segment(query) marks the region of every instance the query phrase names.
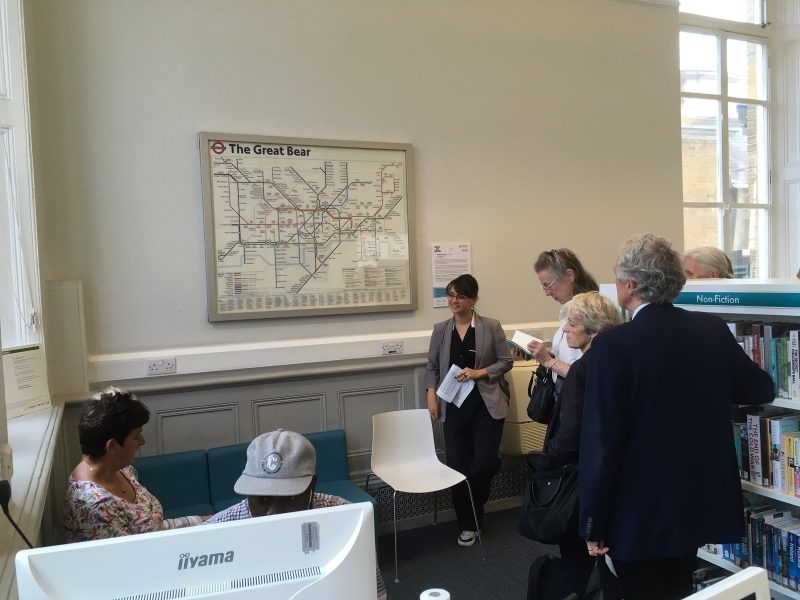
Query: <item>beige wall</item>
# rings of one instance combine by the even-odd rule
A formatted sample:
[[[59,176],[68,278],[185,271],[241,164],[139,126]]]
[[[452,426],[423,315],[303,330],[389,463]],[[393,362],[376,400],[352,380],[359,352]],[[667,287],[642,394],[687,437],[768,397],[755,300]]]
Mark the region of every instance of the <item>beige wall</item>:
[[[89,355],[373,332],[399,332],[428,328],[447,313],[431,307],[430,243],[464,241],[472,243],[474,272],[481,284],[480,311],[509,323],[554,319],[557,309],[534,282],[531,265],[538,251],[564,245],[576,250],[599,280],[608,280],[617,245],[629,234],[652,230],[682,244],[677,8],[610,0],[439,0],[295,0],[287,3],[268,0],[28,0],[26,7],[43,278],[83,281]],[[417,149],[416,273],[420,308],[414,313],[254,321],[211,325],[207,322],[198,131],[408,142]]]

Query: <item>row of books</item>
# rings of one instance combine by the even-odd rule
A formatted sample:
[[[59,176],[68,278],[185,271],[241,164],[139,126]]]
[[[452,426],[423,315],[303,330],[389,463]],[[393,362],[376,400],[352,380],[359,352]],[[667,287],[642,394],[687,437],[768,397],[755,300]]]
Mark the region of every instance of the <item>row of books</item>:
[[[772,406],[749,408],[735,412],[733,418],[733,434],[740,476],[744,480],[760,485],[791,496],[800,496],[800,413]]]
[[[719,555],[724,559],[742,567],[757,566],[765,569],[770,580],[792,590],[798,590],[800,586],[800,519],[791,514],[789,510],[768,505],[753,505],[745,508],[746,533],[741,542],[732,544],[708,544],[703,548],[707,551]]]
[[[800,333],[796,324],[774,323],[776,324],[748,323],[735,321],[727,323],[739,343],[756,364],[770,374],[775,384],[775,396],[781,398],[800,400]]]

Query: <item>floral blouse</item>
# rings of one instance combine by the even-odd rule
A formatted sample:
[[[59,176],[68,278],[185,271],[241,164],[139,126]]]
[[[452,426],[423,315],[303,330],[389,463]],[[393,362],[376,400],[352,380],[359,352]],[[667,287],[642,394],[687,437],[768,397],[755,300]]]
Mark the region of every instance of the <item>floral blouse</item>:
[[[182,517],[174,519],[164,519],[162,505],[137,479],[137,472],[131,465],[120,470],[135,490],[135,499],[131,502],[114,495],[95,482],[70,478],[68,483],[63,525],[66,542],[76,542],[170,529],[200,524],[203,520],[198,516]]]

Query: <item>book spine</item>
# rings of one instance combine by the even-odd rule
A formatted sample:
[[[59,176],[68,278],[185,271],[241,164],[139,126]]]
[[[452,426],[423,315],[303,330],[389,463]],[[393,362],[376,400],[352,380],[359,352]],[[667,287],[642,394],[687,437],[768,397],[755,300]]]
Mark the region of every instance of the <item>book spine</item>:
[[[773,381],[774,389],[774,394],[777,398],[778,394],[778,383],[779,379],[778,372],[778,358],[777,354],[778,350],[778,346],[780,342],[780,338],[774,338],[771,343],[771,368],[770,373]]]
[[[789,398],[791,394],[789,378],[789,374],[791,361],[789,338],[781,338],[781,344],[783,348],[783,354],[784,358],[782,366],[781,382],[784,398]]]
[[[737,467],[739,474],[740,479],[744,478],[743,463],[742,465],[741,438],[741,431],[742,423],[733,423],[733,438],[737,463]]]
[[[769,478],[770,484],[775,490],[780,492],[782,490],[780,459],[781,427],[781,421],[777,418],[773,419],[769,419],[770,461],[769,460],[770,469]]]
[[[783,343],[784,338],[777,338],[776,357],[777,362],[775,384],[776,382],[776,397],[784,397],[784,393],[783,382],[782,382],[784,366],[786,362],[785,349],[786,348]]]
[[[790,361],[791,383],[791,392],[790,397],[800,401],[800,330],[792,330],[789,335],[790,343]]]
[[[771,373],[772,357],[771,351],[773,338],[773,325],[767,324],[762,326],[762,350],[763,362],[762,367],[767,373]]]
[[[794,472],[794,484],[792,490],[792,495],[796,496],[800,496],[800,437],[794,437],[793,442],[795,459]]]
[[[761,328],[761,324],[752,324],[753,344],[753,360],[759,367],[763,368],[763,357]]]
[[[750,459],[750,481],[761,485],[762,483],[760,434],[759,415],[747,415],[748,423],[749,449]]]
[[[741,434],[741,449],[742,457],[741,457],[743,472],[743,479],[750,482],[750,456],[749,445],[748,424],[746,420],[742,425],[740,432]]]
[[[780,547],[781,581],[782,585],[787,586],[789,585],[789,567],[788,536],[789,534],[788,529],[782,528],[780,531],[780,541],[781,545]]]
[[[761,533],[763,522],[763,517],[756,517],[751,520],[750,552],[751,562],[752,566],[758,566],[763,568],[763,553]]]
[[[794,530],[790,530],[787,535],[788,557],[788,587],[791,589],[796,589],[796,583],[797,579],[796,570],[797,566],[796,563],[797,537]]]
[[[794,441],[797,436],[785,435],[782,439],[782,446],[785,450],[786,458],[782,462],[782,473],[784,477],[783,482],[783,491],[788,494],[793,495],[794,491]]]

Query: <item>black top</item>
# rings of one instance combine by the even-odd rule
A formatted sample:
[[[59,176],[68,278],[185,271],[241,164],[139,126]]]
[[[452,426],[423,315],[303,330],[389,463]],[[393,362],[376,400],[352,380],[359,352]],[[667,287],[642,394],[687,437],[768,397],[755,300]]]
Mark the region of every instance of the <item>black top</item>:
[[[579,453],[586,375],[589,362],[591,347],[574,363],[570,367],[557,400],[553,416],[547,430],[543,450],[549,462],[556,464],[577,464]]]
[[[463,369],[466,368],[474,369],[476,356],[475,341],[475,328],[470,325],[462,341],[456,328],[452,328],[451,338],[450,361],[451,365],[456,365]],[[476,384],[465,399],[465,403],[469,400],[476,398],[482,401],[481,395]],[[448,410],[455,409],[459,409],[453,404]]]
[[[474,369],[476,353],[475,346],[475,329],[470,325],[462,341],[455,327],[452,328],[451,340],[450,363],[458,366],[461,368],[469,368]]]

